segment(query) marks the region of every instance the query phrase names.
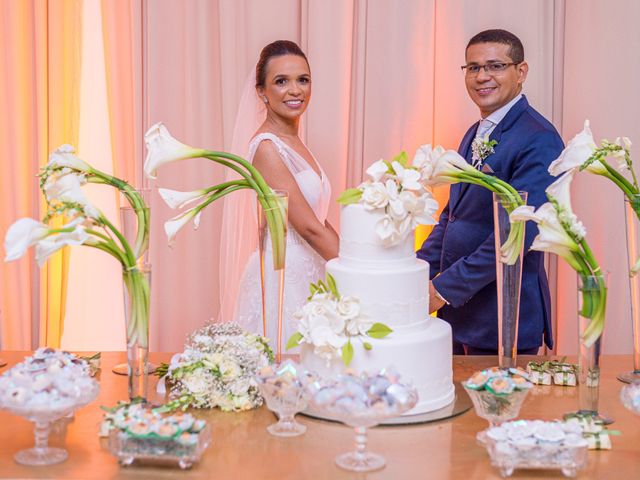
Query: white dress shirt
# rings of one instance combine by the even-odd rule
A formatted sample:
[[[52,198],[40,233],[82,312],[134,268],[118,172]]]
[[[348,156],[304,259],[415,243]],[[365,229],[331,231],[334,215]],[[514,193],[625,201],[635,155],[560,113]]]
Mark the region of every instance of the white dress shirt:
[[[500,121],[502,121],[509,111],[522,97],[522,92],[505,105],[493,112],[485,118],[481,119],[476,133],[475,138],[484,138],[486,134],[490,135]]]

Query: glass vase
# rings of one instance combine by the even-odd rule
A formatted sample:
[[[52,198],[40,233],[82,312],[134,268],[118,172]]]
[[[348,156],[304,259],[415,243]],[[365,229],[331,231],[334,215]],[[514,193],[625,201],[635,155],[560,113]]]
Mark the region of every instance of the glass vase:
[[[132,207],[126,196],[121,191],[120,198],[120,210],[121,232],[126,240],[134,250],[138,264],[145,265],[149,265],[149,251],[148,244],[145,244],[142,230],[138,227],[139,211]],[[112,372],[119,375],[128,375],[129,369],[128,363],[119,363],[112,367]],[[137,191],[142,197],[146,205],[149,205],[150,197],[150,189],[139,189]],[[150,210],[148,207],[144,209],[143,214],[146,220],[146,224],[150,229]],[[147,363],[148,374],[154,373],[156,368],[155,364]]]
[[[258,198],[258,231],[260,263],[260,271],[263,326],[263,335],[268,337],[269,326],[277,325],[276,354],[276,362],[280,362],[282,353],[284,288],[288,213],[288,192],[275,190],[272,195],[265,195],[262,199]]]
[[[518,326],[522,274],[525,222],[510,222],[509,215],[518,205],[517,199],[511,194],[493,193],[494,232],[495,238],[497,299],[498,307],[498,343],[499,365],[502,368],[516,367],[517,357]],[[526,205],[528,193],[527,192],[517,192]]]
[[[126,323],[127,357],[128,391],[130,400],[138,399],[147,400],[149,367],[148,365],[149,326],[151,268],[149,264],[140,264],[133,268],[123,271],[125,316]]]
[[[640,272],[636,273],[632,270],[640,258],[640,223],[638,215],[640,211],[640,195],[636,195],[631,199],[625,196],[625,211],[626,239],[627,253],[630,271],[629,278],[630,300],[630,315],[632,323],[633,359],[633,370],[619,374],[617,378],[621,381],[628,383],[636,381],[640,381]]]
[[[613,421],[601,414],[598,410],[600,377],[600,362],[603,336],[601,332],[594,340],[595,335],[591,335],[592,332],[600,330],[598,324],[603,326],[606,312],[607,287],[608,273],[597,276],[578,275],[578,318],[579,340],[578,373],[578,385],[579,407],[578,414],[592,416],[607,424]]]

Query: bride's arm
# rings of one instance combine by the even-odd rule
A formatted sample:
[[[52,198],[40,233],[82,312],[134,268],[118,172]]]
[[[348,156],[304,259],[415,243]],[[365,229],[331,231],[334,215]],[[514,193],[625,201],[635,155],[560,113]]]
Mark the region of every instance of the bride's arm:
[[[287,191],[289,195],[289,206],[288,215],[289,223],[309,244],[320,256],[327,260],[338,256],[338,235],[328,223],[324,225],[318,221],[314,213],[301,192],[292,174],[284,164],[275,146],[271,142],[263,141],[258,148],[253,159],[253,164],[260,172],[268,184],[274,189]]]

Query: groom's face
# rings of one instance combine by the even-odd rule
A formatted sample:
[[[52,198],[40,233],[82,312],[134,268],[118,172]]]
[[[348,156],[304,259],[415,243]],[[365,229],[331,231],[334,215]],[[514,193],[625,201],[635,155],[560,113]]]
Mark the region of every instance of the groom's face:
[[[515,65],[508,65],[503,71],[487,73],[482,67],[476,75],[465,75],[465,82],[468,93],[471,99],[479,108],[483,118],[505,105],[520,93],[528,71],[528,66],[525,61]],[[492,43],[480,43],[469,46],[466,52],[466,65],[477,65],[482,66],[495,63],[511,64],[513,60],[509,55],[510,45],[490,42]]]

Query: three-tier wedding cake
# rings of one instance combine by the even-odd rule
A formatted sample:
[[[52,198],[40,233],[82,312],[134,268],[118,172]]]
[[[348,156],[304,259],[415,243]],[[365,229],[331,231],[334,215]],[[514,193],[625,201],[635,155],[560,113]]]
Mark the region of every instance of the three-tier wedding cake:
[[[411,228],[393,242],[385,242],[380,235],[380,227],[384,222],[385,210],[367,208],[360,202],[342,207],[339,257],[328,262],[327,271],[334,279],[342,296],[357,297],[363,314],[373,321],[384,323],[392,329],[392,333],[382,339],[368,338],[364,341],[352,341],[353,355],[349,369],[372,372],[389,367],[394,368],[404,380],[412,382],[419,394],[419,402],[407,415],[429,412],[446,406],[454,401],[454,388],[452,380],[452,348],[451,329],[448,323],[428,315],[429,264],[415,257]],[[312,345],[302,344],[301,361],[304,366],[325,375],[334,374],[345,368],[341,358],[326,359],[316,354]]]

